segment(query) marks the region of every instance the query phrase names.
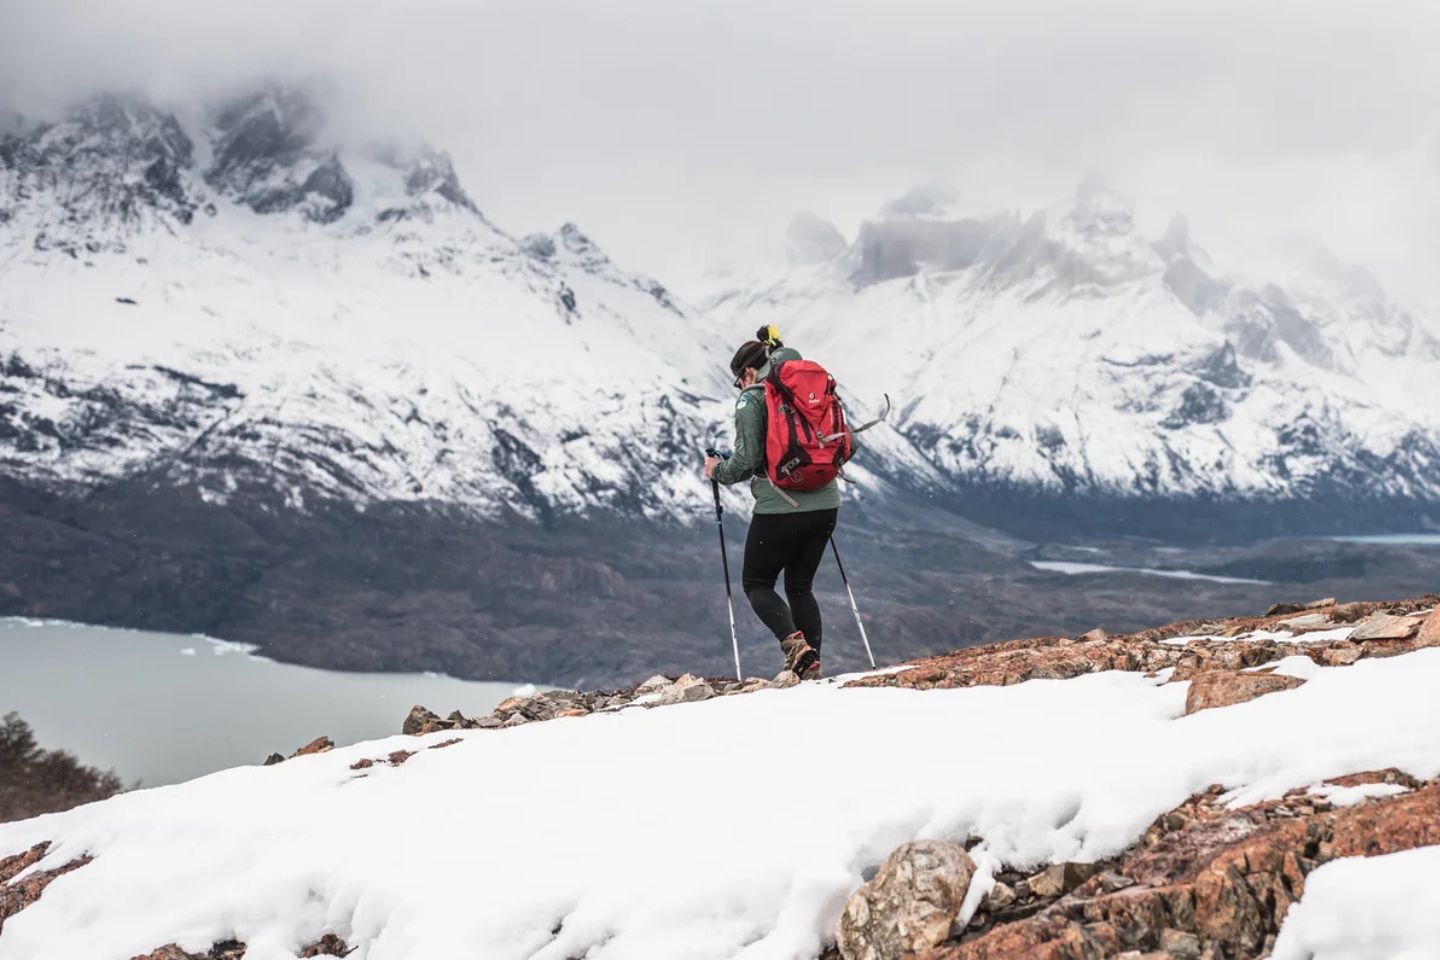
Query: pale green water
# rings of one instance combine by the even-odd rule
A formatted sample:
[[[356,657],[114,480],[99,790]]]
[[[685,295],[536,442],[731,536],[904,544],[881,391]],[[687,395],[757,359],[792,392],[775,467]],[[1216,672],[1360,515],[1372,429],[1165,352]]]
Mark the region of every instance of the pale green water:
[[[88,764],[114,769],[127,784],[139,778],[147,786],[179,781],[232,766],[261,763],[270,752],[288,754],[323,733],[341,744],[399,734],[402,721],[416,702],[444,715],[457,708],[468,715],[483,714],[516,690],[516,684],[469,682],[434,675],[347,673],[282,664],[251,655],[246,648],[206,638],[0,618],[0,715],[15,709],[32,726],[42,747],[66,749]]]

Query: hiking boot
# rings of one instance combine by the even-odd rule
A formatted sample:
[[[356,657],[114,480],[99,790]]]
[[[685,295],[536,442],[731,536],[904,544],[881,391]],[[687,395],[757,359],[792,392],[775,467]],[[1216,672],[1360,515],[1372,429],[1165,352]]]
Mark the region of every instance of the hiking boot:
[[[821,675],[820,656],[806,640],[802,632],[797,631],[779,641],[785,658],[785,667],[803,680],[819,679]]]

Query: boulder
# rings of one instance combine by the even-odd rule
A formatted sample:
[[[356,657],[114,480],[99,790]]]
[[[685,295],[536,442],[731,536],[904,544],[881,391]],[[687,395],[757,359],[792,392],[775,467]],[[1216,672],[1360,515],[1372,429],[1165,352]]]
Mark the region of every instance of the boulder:
[[[662,705],[699,701],[711,698],[715,695],[714,689],[706,682],[690,674],[685,674],[661,692],[658,703]]]
[[[291,758],[310,755],[327,752],[333,749],[335,745],[331,739],[327,736],[322,735],[313,740],[300,748],[291,755]]]
[[[668,678],[662,675],[654,675],[637,686],[634,691],[634,696],[640,696],[661,691],[670,685],[672,681]]]
[[[1191,932],[1170,928],[1160,930],[1159,943],[1161,953],[1176,960],[1201,960],[1201,944],[1197,935]]]
[[[798,676],[794,672],[787,670],[781,670],[774,678],[771,682],[771,686],[775,688],[785,688],[797,685],[800,681]]]
[[[988,913],[994,913],[1006,909],[1014,903],[1017,897],[1013,888],[1001,881],[996,881],[982,902],[982,909]]]
[[[422,733],[425,728],[442,722],[439,716],[421,705],[414,705],[402,725],[402,733],[408,735],[416,735]]]
[[[1440,606],[1437,606],[1422,623],[1418,632],[1417,639],[1423,646],[1440,646]]]
[[[904,844],[889,855],[874,878],[863,885],[848,901],[837,926],[837,946],[844,960],[891,960],[935,947],[949,936],[974,873],[974,863],[960,844],[943,840],[923,840]]]
[[[1033,896],[1044,899],[1055,898],[1074,889],[1098,871],[1098,866],[1092,863],[1062,862],[1050,866],[1027,879],[1028,888]]]
[[[1327,666],[1340,666],[1352,664],[1360,659],[1363,654],[1363,649],[1356,644],[1344,641],[1340,641],[1326,647],[1320,651],[1320,662]]]
[[[1190,715],[1202,710],[1242,703],[1270,693],[1297,687],[1305,681],[1294,677],[1264,673],[1250,673],[1226,670],[1211,670],[1197,674],[1192,681],[1186,700],[1185,714]]]
[[[1310,612],[1294,617],[1290,617],[1280,621],[1278,626],[1295,633],[1299,633],[1329,629],[1333,625],[1325,613]]]
[[[1353,642],[1361,642],[1373,640],[1398,640],[1407,639],[1416,634],[1421,625],[1421,618],[1414,616],[1397,616],[1377,612],[1370,615],[1348,638]]]

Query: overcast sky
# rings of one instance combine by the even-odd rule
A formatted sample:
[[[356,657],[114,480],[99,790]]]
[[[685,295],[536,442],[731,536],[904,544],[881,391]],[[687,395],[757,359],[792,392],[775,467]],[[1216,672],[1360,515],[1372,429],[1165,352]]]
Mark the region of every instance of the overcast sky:
[[[1308,236],[1371,268],[1397,291],[1430,307],[1440,305],[1440,151],[1435,104],[1440,85],[1440,4],[1433,2],[1074,0],[883,0],[254,0],[228,4],[174,0],[0,0],[0,98],[38,114],[96,89],[126,87],[169,98],[203,97],[263,74],[329,76],[357,125],[421,135],[452,153],[471,196],[502,227],[521,234],[575,220],[624,265],[666,278],[684,292],[705,268],[744,267],[779,256],[789,215],[804,208],[834,220],[847,235],[885,200],[926,179],[952,182],[966,206],[1031,209],[1058,201],[1091,169],[1133,200],[1143,224],[1158,232],[1175,210],[1187,213],[1197,238],[1225,264],[1252,264],[1274,236]]]

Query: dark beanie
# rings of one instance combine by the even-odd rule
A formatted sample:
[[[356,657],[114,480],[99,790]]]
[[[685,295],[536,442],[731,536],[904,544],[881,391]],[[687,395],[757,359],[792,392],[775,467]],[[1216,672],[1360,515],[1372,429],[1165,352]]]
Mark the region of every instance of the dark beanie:
[[[758,341],[747,341],[737,350],[730,364],[731,374],[738,378],[743,370],[749,368],[760,369],[768,359],[768,351],[766,345]]]

